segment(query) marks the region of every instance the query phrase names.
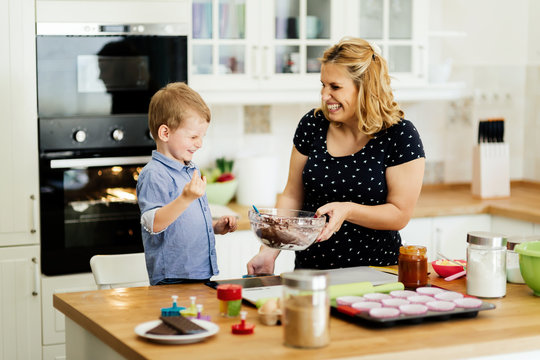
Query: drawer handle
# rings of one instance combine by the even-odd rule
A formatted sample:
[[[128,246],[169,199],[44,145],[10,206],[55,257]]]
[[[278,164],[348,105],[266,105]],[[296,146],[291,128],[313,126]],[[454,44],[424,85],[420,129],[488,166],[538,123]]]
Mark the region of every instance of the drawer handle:
[[[36,222],[38,218],[38,207],[36,197],[34,194],[30,195],[30,199],[32,200],[32,222],[30,232],[33,234],[37,232],[37,229]]]
[[[34,257],[33,256],[32,261],[34,265],[35,276],[34,277],[34,290],[32,291],[32,295],[35,296],[36,296],[40,293],[38,292],[39,288],[39,280],[40,276],[39,271],[39,267],[38,262],[36,257]]]

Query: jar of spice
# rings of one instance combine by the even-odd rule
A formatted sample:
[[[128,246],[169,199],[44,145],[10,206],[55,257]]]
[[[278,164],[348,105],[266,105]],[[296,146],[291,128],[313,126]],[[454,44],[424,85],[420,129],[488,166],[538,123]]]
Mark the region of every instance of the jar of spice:
[[[236,317],[240,314],[242,298],[242,286],[235,284],[222,284],[217,286],[217,297],[220,302],[219,305],[220,315],[226,317]]]
[[[288,346],[300,348],[318,348],[328,345],[330,340],[329,330],[330,316],[330,305],[328,289],[328,275],[324,272],[312,270],[298,270],[296,271],[282,274],[283,288],[283,312],[282,321],[284,329],[284,343]]]
[[[428,281],[427,253],[427,248],[423,246],[417,246],[411,245],[409,246],[401,246],[398,261],[398,281],[402,283],[405,288],[416,288],[426,286]]]
[[[469,232],[467,236],[468,247],[467,248],[467,281],[466,279],[467,294],[474,296],[485,298],[499,298],[505,296],[506,292],[506,251],[507,239],[504,235],[488,232]]]

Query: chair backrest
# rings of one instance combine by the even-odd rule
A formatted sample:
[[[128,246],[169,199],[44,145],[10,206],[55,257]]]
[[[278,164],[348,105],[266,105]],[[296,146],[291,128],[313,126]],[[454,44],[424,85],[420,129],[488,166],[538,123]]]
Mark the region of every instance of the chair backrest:
[[[90,264],[95,281],[99,289],[106,289],[123,287],[148,286],[149,282],[144,253],[133,253],[129,254],[101,255],[94,255],[90,260]]]

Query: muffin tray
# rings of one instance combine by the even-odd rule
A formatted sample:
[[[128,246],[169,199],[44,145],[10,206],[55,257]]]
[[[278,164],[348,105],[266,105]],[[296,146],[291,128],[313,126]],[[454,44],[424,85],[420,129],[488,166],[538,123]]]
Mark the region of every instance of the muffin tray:
[[[367,326],[388,327],[399,325],[409,325],[422,323],[426,321],[444,321],[452,319],[465,318],[472,318],[477,316],[479,311],[495,309],[495,305],[487,302],[482,301],[482,306],[475,308],[458,308],[448,311],[433,311],[429,310],[425,313],[417,315],[408,315],[401,313],[397,317],[389,318],[379,318],[370,316],[368,312],[363,312],[350,306],[344,305],[336,305],[335,301],[332,301],[331,310],[334,316],[347,320],[354,321]]]

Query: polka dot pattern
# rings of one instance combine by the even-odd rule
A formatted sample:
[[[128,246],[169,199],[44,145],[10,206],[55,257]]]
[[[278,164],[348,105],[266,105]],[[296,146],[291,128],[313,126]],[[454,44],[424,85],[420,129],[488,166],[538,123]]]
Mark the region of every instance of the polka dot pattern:
[[[379,132],[358,152],[347,156],[337,157],[330,155],[327,150],[326,135],[330,123],[320,111],[316,116],[312,110],[301,119],[295,134],[294,144],[297,150],[308,157],[303,173],[304,197],[303,210],[313,211],[330,202],[353,202],[366,205],[377,205],[386,203],[388,191],[385,175],[386,169],[425,156],[421,139],[413,124],[409,121],[404,119],[397,124]],[[327,269],[358,266],[377,265],[381,266],[397,264],[397,260],[401,243],[399,232],[369,229],[345,221],[340,230],[327,241],[316,243],[305,250],[296,252],[295,268]]]

